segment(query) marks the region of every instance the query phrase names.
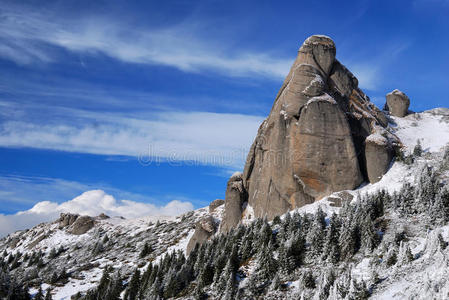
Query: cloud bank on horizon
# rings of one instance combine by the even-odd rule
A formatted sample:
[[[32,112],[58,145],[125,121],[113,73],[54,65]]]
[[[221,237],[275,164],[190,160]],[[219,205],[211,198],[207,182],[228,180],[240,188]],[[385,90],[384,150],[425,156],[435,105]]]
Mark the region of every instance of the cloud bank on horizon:
[[[176,216],[194,209],[193,204],[186,201],[172,200],[163,206],[159,206],[149,203],[145,203],[128,200],[116,200],[113,196],[108,194],[102,190],[92,190],[85,192],[71,200],[59,204],[51,201],[42,201],[35,204],[31,209],[13,214],[7,215],[0,214],[0,238],[10,233],[15,231],[29,228],[39,223],[57,219],[60,213],[66,212],[92,216],[97,216],[102,213],[104,213],[109,216],[121,216],[127,218],[135,218],[147,216]]]

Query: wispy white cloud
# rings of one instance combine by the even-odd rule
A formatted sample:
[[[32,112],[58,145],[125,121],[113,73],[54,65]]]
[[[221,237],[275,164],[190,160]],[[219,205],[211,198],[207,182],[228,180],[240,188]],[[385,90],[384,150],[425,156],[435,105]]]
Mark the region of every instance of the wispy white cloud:
[[[175,216],[184,213],[193,209],[192,203],[178,200],[173,200],[163,206],[158,206],[148,203],[137,202],[129,200],[116,200],[115,197],[106,193],[102,190],[92,190],[83,193],[79,196],[71,200],[59,204],[55,202],[47,201],[38,202],[31,209],[10,215],[6,215],[0,214],[0,237],[4,236],[14,231],[29,228],[39,223],[49,221],[56,219],[61,212],[77,213],[83,215],[97,216],[102,213],[112,216],[122,216],[126,218],[134,218],[146,216]]]
[[[7,6],[0,10],[0,37],[3,41],[0,51],[0,55],[21,64],[27,64],[35,62],[49,62],[56,59],[49,46],[60,47],[70,52],[92,54],[102,54],[129,63],[166,65],[188,72],[215,71],[230,76],[260,76],[278,79],[285,77],[294,57],[288,58],[278,58],[269,53],[248,51],[242,49],[234,50],[227,46],[227,41],[221,41],[211,38],[199,38],[197,24],[183,23],[161,29],[137,28],[119,20],[81,17],[76,20],[53,18],[49,20],[47,15],[38,11],[30,11],[23,7]]]
[[[156,157],[176,164],[182,161],[191,161],[198,163],[228,167],[234,167],[241,168],[250,145],[256,134],[257,129],[263,118],[256,116],[233,114],[226,114],[203,112],[160,112],[146,115],[144,119],[135,118],[114,113],[96,113],[78,110],[64,111],[71,118],[67,120],[59,119],[55,122],[43,120],[27,121],[8,120],[0,124],[0,146],[7,147],[24,147],[96,154],[136,156],[141,158],[143,164],[155,162]]]

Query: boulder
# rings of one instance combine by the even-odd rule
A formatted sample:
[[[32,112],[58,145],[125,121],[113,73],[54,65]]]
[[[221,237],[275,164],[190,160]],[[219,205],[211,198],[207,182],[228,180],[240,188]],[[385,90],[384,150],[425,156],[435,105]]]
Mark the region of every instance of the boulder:
[[[222,199],[217,199],[213,201],[212,201],[209,206],[209,213],[211,213],[215,211],[215,209],[223,205],[226,202]]]
[[[344,203],[347,203],[352,201],[354,197],[352,194],[347,191],[343,191],[336,193],[336,194],[329,197],[326,199],[330,202],[330,206],[337,207],[342,207]]]
[[[59,224],[59,229],[60,229],[64,228],[73,224],[79,216],[78,214],[65,213],[61,213],[60,216],[60,217],[57,221]]]
[[[410,101],[407,95],[406,95],[402,92],[396,89],[395,90],[391,92],[386,95],[386,103],[385,107],[393,116],[402,117],[406,116],[408,112],[409,104],[410,106]]]
[[[10,239],[7,243],[9,247],[9,248],[13,249],[16,248],[16,247],[20,241],[20,238],[16,237],[14,237]]]
[[[186,250],[186,254],[189,255],[190,253],[194,248],[197,243],[201,244],[206,241],[216,232],[216,228],[214,220],[212,216],[208,215],[197,222],[195,226],[195,230],[193,235],[189,241]]]
[[[101,213],[97,218],[101,220],[104,220],[109,219],[111,218],[107,215],[103,213]]]
[[[394,153],[393,149],[387,138],[377,133],[374,133],[367,138],[365,142],[366,143],[365,150],[366,161],[368,177],[370,183],[375,183],[379,181],[382,177],[388,170],[390,166]]]
[[[80,235],[85,233],[95,226],[95,219],[89,216],[79,216],[75,221],[68,229],[68,232],[75,235]]]
[[[221,223],[220,232],[227,232],[239,223],[242,215],[244,201],[246,200],[246,194],[243,186],[243,182],[242,173],[237,172],[231,176],[232,177],[228,180],[227,187],[225,197],[225,212]]]

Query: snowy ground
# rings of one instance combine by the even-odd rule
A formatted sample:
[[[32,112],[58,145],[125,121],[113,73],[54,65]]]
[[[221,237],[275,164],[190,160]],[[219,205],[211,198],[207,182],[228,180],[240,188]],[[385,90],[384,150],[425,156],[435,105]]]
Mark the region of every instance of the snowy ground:
[[[70,278],[70,282],[61,287],[54,287],[52,293],[54,299],[68,299],[78,291],[84,291],[98,284],[104,266],[111,265],[122,270],[124,274],[129,274],[137,266],[142,269],[151,261],[158,261],[167,253],[174,250],[185,250],[188,242],[193,234],[195,222],[208,213],[208,208],[203,208],[176,218],[157,218],[151,217],[128,220],[117,218],[102,220],[89,232],[78,236],[59,229],[57,223],[46,223],[38,225],[28,231],[17,232],[0,241],[0,252],[6,249],[11,253],[28,253],[41,250],[47,255],[52,248],[62,247],[69,249],[51,263],[56,265],[58,270],[67,267],[67,271],[76,273],[78,279]],[[374,299],[426,299],[423,295],[434,295],[436,290],[438,295],[448,295],[449,284],[446,280],[449,276],[449,247],[444,251],[435,250],[436,233],[441,232],[446,240],[449,240],[449,226],[426,233],[422,228],[416,228],[412,252],[421,256],[410,265],[397,267],[384,275],[389,278],[381,290],[374,291]],[[390,192],[398,191],[405,181],[412,182],[419,169],[433,160],[449,142],[449,109],[438,109],[400,118],[392,117],[391,129],[401,140],[406,150],[410,152],[420,139],[426,154],[411,167],[395,161],[386,175],[377,183],[364,185],[353,191],[346,191],[355,200],[361,195],[384,189]],[[312,213],[320,207],[327,214],[338,213],[339,208],[333,205],[333,198],[342,198],[340,191],[315,203],[296,209],[301,213]],[[366,257],[352,269],[353,276],[360,278],[370,278],[368,273],[370,260]],[[107,234],[111,242],[105,245],[105,252],[95,256],[91,254],[94,244],[103,238]],[[156,246],[149,258],[140,259],[138,255],[146,240]],[[254,214],[251,207],[246,207],[243,223],[251,222]],[[213,216],[218,221],[222,218],[224,206],[217,208]],[[19,241],[14,249],[8,248],[7,243],[17,237]],[[90,264],[94,267],[84,270],[78,270],[82,264]],[[44,239],[31,248],[31,244],[43,234]],[[30,291],[35,293],[37,289],[33,287]],[[43,283],[42,288],[46,289],[48,285]]]

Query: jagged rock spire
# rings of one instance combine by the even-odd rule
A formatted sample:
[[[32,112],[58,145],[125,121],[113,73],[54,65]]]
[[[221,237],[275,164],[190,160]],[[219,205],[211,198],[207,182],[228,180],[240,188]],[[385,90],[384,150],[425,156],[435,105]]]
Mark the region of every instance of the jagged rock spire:
[[[241,194],[236,195],[236,189],[230,190],[236,184],[228,184],[226,203],[225,216],[221,230],[226,231],[236,225],[245,207],[253,210],[256,217],[266,216],[270,219],[287,211],[315,201],[336,191],[355,188],[368,178],[369,169],[373,164],[366,161],[365,144],[366,138],[388,124],[386,117],[358,87],[358,79],[336,59],[336,48],[334,42],[328,36],[315,35],[306,39],[300,48],[297,57],[277,95],[270,113],[266,120],[262,123],[248,155],[243,174],[239,180],[243,187]],[[389,161],[376,165],[376,167],[388,165],[391,158],[391,136],[386,136],[387,143],[382,150],[388,155],[374,156],[370,151],[369,160],[373,157]],[[236,209],[236,205],[241,205],[241,209]],[[380,173],[386,173],[383,168]]]

